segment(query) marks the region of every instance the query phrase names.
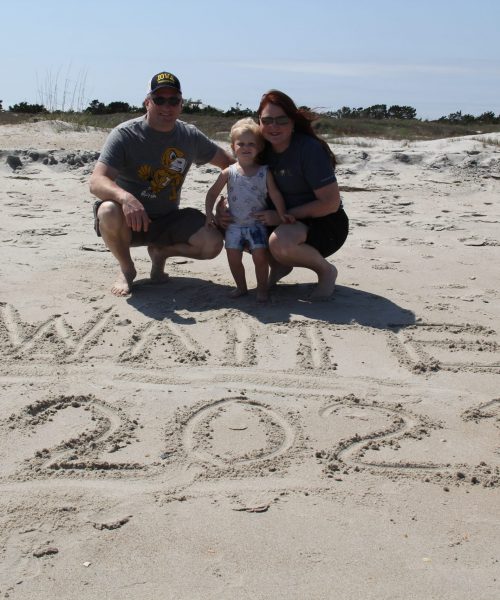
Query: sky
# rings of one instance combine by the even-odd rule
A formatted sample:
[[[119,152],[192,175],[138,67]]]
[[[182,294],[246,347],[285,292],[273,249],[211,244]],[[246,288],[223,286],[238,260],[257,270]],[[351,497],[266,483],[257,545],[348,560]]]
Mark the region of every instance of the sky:
[[[166,69],[180,77],[184,96],[226,110],[238,103],[244,108],[256,109],[262,94],[272,88],[286,92],[298,103],[319,110],[336,110],[344,106],[355,108],[380,104],[415,107],[419,119],[435,119],[459,110],[476,116],[488,110],[500,115],[500,2],[496,0],[420,0],[416,2],[401,0],[256,0],[252,2],[217,0],[148,0],[144,1],[88,0],[73,3],[66,0],[19,0],[2,4],[0,28],[0,95],[4,109],[18,102],[41,103],[50,109],[61,108],[80,110],[96,98],[102,102],[123,101],[139,107],[144,99],[148,81],[155,74]]]

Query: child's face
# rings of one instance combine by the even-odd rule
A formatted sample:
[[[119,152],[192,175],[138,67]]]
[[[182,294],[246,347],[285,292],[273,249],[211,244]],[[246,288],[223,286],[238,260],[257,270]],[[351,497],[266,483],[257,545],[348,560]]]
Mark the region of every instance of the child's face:
[[[255,162],[257,156],[262,149],[260,141],[252,132],[248,131],[237,134],[232,144],[234,154],[238,162],[244,161],[245,162]]]

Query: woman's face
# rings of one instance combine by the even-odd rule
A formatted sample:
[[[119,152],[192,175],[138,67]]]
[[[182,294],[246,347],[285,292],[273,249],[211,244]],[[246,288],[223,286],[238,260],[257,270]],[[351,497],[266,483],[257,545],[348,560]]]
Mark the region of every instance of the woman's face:
[[[294,125],[293,120],[289,118],[281,107],[272,103],[268,103],[264,107],[260,116],[260,127],[264,138],[271,144],[274,151],[279,152],[283,152],[290,145]]]

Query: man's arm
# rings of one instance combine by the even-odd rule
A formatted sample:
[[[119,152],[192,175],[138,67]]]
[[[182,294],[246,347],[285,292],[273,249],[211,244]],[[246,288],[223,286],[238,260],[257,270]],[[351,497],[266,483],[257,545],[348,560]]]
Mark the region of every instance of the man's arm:
[[[227,183],[228,179],[228,169],[224,169],[220,174],[216,181],[207,192],[205,204],[206,222],[207,225],[212,225],[214,221],[213,209],[219,195]]]
[[[235,163],[235,159],[221,147],[218,147],[216,152],[212,159],[208,162],[213,165],[218,167],[222,169],[226,168],[232,164]]]
[[[150,220],[143,206],[137,198],[116,184],[115,180],[118,175],[118,170],[103,163],[98,161],[95,166],[89,182],[90,192],[99,199],[105,201],[111,201],[115,202],[121,206],[128,226],[134,231],[147,231],[149,226]]]

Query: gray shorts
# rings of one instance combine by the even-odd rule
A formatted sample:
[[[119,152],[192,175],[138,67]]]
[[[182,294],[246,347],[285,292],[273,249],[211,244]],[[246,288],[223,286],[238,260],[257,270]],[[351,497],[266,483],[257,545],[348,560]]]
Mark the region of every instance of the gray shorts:
[[[205,215],[200,211],[195,208],[187,208],[179,209],[171,212],[167,215],[153,219],[150,224],[147,232],[142,231],[138,232],[132,231],[132,235],[131,246],[148,246],[153,244],[157,245],[168,246],[178,243],[185,243],[189,241],[189,238],[205,225]],[[97,214],[99,208],[103,201],[96,201],[93,206],[94,218],[94,229],[100,238],[99,221]]]
[[[262,223],[257,223],[247,226],[245,226],[234,224],[229,225],[225,233],[225,249],[236,249],[241,251],[245,248],[251,252],[255,249],[268,247],[268,234],[267,229]]]

